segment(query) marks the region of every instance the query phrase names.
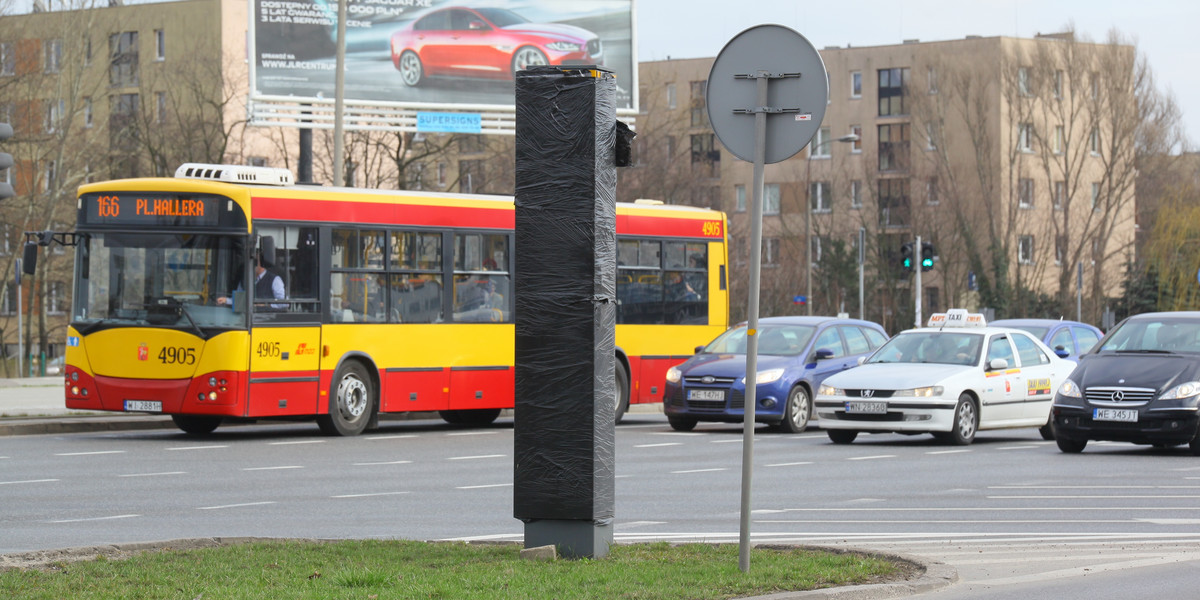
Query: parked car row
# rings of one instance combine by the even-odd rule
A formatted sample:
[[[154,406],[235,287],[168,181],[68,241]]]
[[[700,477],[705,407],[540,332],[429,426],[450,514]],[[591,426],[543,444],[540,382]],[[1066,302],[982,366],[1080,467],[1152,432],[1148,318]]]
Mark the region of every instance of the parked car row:
[[[1107,334],[1082,322],[1033,319],[984,321],[983,317],[959,309],[933,315],[928,326],[904,331],[889,339],[879,324],[855,319],[820,317],[771,317],[758,321],[755,419],[781,431],[797,433],[817,423],[835,444],[850,444],[862,433],[930,434],[951,444],[969,444],[980,430],[1037,426],[1045,440],[1054,439],[1062,452],[1081,452],[1090,440],[1113,440],[1167,447],[1187,444],[1194,455],[1200,455],[1200,312],[1150,313],[1128,318]],[[700,421],[740,422],[744,419],[747,384],[746,355],[751,333],[744,322],[719,336],[682,364],[668,370],[663,410],[675,430],[691,430]]]

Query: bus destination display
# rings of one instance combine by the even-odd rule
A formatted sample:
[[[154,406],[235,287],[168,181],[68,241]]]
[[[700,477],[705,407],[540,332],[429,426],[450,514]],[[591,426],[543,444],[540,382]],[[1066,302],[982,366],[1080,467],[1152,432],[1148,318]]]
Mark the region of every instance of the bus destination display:
[[[82,220],[91,225],[164,225],[190,227],[212,227],[237,225],[239,220],[244,225],[244,219],[235,218],[234,214],[240,214],[233,202],[224,197],[199,194],[139,193],[104,193],[82,195],[83,209]]]

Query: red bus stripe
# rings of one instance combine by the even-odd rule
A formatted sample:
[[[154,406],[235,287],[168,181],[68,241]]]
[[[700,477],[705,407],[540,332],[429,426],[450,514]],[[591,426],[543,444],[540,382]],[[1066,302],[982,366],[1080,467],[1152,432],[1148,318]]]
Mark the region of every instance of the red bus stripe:
[[[376,223],[388,225],[445,226],[491,229],[513,229],[515,225],[515,214],[511,207],[491,209],[487,208],[438,206],[411,204],[396,204],[384,202],[336,202],[266,197],[254,197],[252,211],[255,218],[329,222],[332,212],[336,210],[338,222],[365,223]]]

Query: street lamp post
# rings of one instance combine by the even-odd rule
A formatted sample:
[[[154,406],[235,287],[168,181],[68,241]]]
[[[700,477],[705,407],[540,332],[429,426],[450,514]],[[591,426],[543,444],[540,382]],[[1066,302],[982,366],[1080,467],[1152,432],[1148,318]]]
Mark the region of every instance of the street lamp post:
[[[823,140],[811,146],[806,171],[807,199],[806,222],[806,292],[805,301],[807,314],[812,315],[813,300],[812,295],[812,268],[813,264],[812,249],[812,226],[811,222],[813,209],[812,202],[811,161],[815,152],[822,147],[832,142],[852,143],[859,140],[859,136],[852,133],[833,139]]]

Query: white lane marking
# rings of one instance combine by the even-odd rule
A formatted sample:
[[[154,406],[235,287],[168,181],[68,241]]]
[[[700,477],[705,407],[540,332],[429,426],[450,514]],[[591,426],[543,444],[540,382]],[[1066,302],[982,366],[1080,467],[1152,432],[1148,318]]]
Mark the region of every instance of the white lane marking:
[[[669,473],[676,474],[689,474],[694,473],[713,472],[724,471],[729,470],[726,468],[709,468],[705,469],[684,470],[676,471],[672,471]]]
[[[794,466],[809,465],[814,463],[809,461],[807,462],[801,462],[781,463],[764,465],[767,467],[777,467]]]
[[[664,524],[667,522],[657,521],[635,521],[627,523],[619,523],[615,526],[622,529],[638,527],[644,526],[659,525]]]
[[[437,541],[457,541],[461,542],[472,541],[498,540],[507,539],[519,539],[524,536],[521,532],[514,534],[496,534],[450,538],[444,538]]]
[[[1058,486],[1014,485],[1008,486],[988,486],[988,489],[1011,489],[1015,490],[1026,489],[1200,489],[1199,485],[1179,485],[1177,486],[1169,485],[1107,485],[1085,486],[1087,485],[1073,486],[1066,485]]]
[[[875,455],[873,456],[849,457],[845,460],[870,460],[891,458],[895,458],[897,455]]]
[[[201,507],[197,507],[197,510],[211,510],[243,507],[256,506],[274,504],[277,502],[271,501],[264,501],[260,502],[245,503],[225,505]]]
[[[451,433],[445,434],[449,437],[460,436],[489,435],[494,435],[497,433],[493,431],[472,431],[468,432],[463,432]]]
[[[1082,507],[1074,506],[1052,507],[941,507],[895,508],[884,507],[864,508],[849,507],[841,508],[795,508],[773,509],[758,509],[753,512],[770,513],[795,512],[870,512],[874,513],[885,512],[997,512],[1056,511],[1135,511],[1140,512],[1152,510],[1157,511],[1195,511],[1200,510],[1200,505],[1181,507]]]
[[[480,489],[489,488],[508,487],[512,487],[514,483],[502,483],[500,484],[474,485],[475,486],[459,486],[455,489]]]
[[[1016,446],[998,447],[994,449],[998,450],[1002,451],[1007,450],[1012,450],[1035,449],[1039,447],[1035,445],[1024,445],[1022,446]]]
[[[499,458],[503,458],[508,455],[502,454],[493,454],[491,455],[460,456],[456,457],[448,457],[447,460],[469,460],[482,459]]]
[[[712,443],[741,443],[744,441],[741,439],[724,439],[722,440],[716,440],[709,442]]]
[[[320,444],[325,443],[325,440],[303,440],[299,441],[291,441],[273,442],[269,442],[268,445],[289,445],[312,444]]]
[[[228,448],[228,445],[206,445],[204,446],[200,446],[178,447],[167,448],[167,450],[172,451],[179,451],[200,450],[215,449]]]
[[[31,483],[54,482],[61,481],[58,479],[37,479],[35,480],[27,480],[5,481],[0,481],[0,485],[7,485],[18,484]]]
[[[379,466],[383,465],[406,464],[411,464],[413,461],[405,460],[398,460],[396,461],[374,462],[357,463],[353,463],[353,466]]]
[[[701,432],[656,432],[651,435],[667,436],[686,437],[694,437],[708,434]]]
[[[47,521],[47,523],[59,524],[109,520],[116,519],[132,518],[142,516],[137,514],[127,514],[125,515],[118,515],[103,517],[72,519],[57,520]]]
[[[924,453],[930,455],[936,455],[951,454],[972,452],[972,449],[957,449],[953,450],[931,451]]]
[[[6,456],[0,456],[0,460],[5,459],[10,459],[10,457]]]
[[[330,496],[332,498],[353,498],[368,497],[381,496],[402,495],[412,493],[407,491],[399,491],[395,492],[368,493],[358,494],[351,494]]]
[[[1093,520],[1089,519],[1071,520],[1055,519],[1033,520],[1002,520],[998,519],[976,520],[928,520],[924,519],[904,520],[865,519],[857,520],[820,519],[800,520],[770,520],[762,519],[755,522],[774,524],[912,524],[919,523],[942,524],[1039,524],[1058,523],[1081,524],[1092,522],[1097,523],[1131,523],[1141,521],[1137,519],[1125,519]]]
[[[1154,558],[1084,566],[1030,574],[973,581],[970,583],[991,586],[1001,586],[1030,583],[1042,581],[1057,581],[1065,577],[1090,577],[1099,572],[1106,572],[1183,562],[1179,556],[1165,556]]]
[[[1184,472],[1189,471],[1195,471],[1200,470],[1200,467],[1186,467],[1184,468],[1179,468],[1169,469],[1172,471]]]
[[[1148,523],[1158,525],[1195,525],[1200,524],[1200,519],[1180,519],[1166,518],[1162,519],[1144,518],[1142,519],[1134,519],[1134,521]]]
[[[109,451],[97,451],[85,452],[63,453],[56,453],[55,456],[81,456],[96,455],[119,454],[124,453],[127,451],[119,450],[113,450]]]
[[[176,471],[174,472],[165,472],[147,473],[125,474],[121,474],[117,477],[145,477],[158,476],[179,475],[186,474],[186,472],[180,471]]]
[[[285,465],[283,466],[252,467],[243,468],[240,470],[247,471],[255,471],[278,470],[300,469],[304,468],[303,466],[293,465]]]
[[[649,444],[635,445],[634,448],[652,448],[657,447],[678,446],[683,444],[679,442],[672,442],[668,443],[663,443]]]
[[[375,436],[363,438],[366,440],[371,441],[383,440],[402,439],[415,438],[419,436],[412,434],[402,434],[401,435],[397,435]]]
[[[1048,499],[1160,499],[1200,499],[1200,495],[1073,495],[1015,495],[1011,496],[985,496],[989,499],[1037,499],[1041,500]]]

